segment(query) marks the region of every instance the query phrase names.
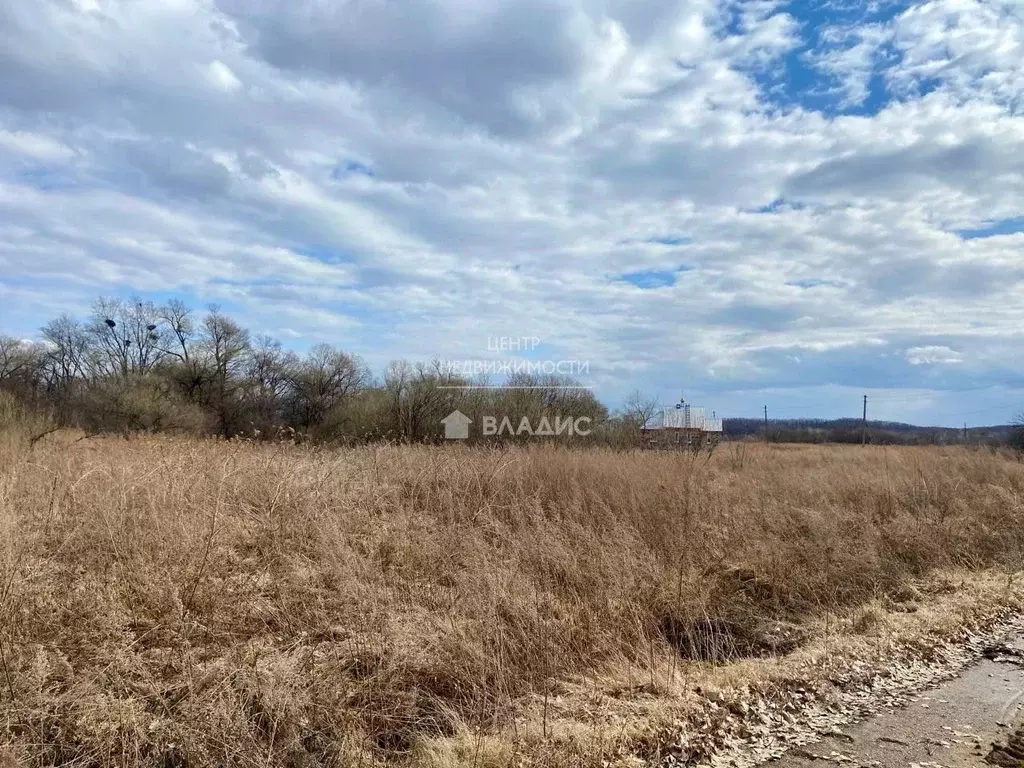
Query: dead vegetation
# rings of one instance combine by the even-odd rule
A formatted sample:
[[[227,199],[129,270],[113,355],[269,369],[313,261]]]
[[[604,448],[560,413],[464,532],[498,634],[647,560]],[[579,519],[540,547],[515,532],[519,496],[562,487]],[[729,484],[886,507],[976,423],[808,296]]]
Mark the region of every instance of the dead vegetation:
[[[484,739],[510,744],[491,764],[598,764],[609,733],[556,746],[548,731],[568,687],[587,681],[622,698],[655,694],[694,665],[793,652],[824,622],[860,605],[852,630],[870,633],[889,604],[915,604],[911,582],[937,569],[1018,568],[1024,543],[1024,467],[1010,455],[950,448],[726,447],[709,460],[684,454],[569,450],[550,446],[508,449],[373,446],[346,450],[169,438],[76,440],[63,433],[30,443],[10,430],[0,447],[0,757],[33,765],[223,765],[352,766],[390,762],[484,764]]]

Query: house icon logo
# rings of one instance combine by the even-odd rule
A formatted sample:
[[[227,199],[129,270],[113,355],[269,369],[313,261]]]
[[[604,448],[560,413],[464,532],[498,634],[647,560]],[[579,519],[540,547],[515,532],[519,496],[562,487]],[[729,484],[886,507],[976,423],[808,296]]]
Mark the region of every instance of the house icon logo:
[[[469,438],[469,425],[473,422],[470,418],[458,410],[456,410],[440,421],[444,426],[445,439],[454,439],[463,440]]]

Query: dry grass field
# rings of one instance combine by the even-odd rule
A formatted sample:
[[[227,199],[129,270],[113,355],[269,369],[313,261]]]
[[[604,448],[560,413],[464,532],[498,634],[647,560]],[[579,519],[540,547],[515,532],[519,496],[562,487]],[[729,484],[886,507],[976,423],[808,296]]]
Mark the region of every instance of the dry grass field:
[[[830,622],[852,616],[851,631],[875,622],[871,609],[909,599],[932,573],[1018,571],[1024,544],[1024,466],[1011,455],[984,450],[724,445],[710,458],[671,453],[580,451],[542,445],[510,450],[389,446],[324,451],[302,446],[160,438],[76,440],[73,434],[53,433],[31,446],[12,427],[0,435],[0,746],[0,765],[138,766],[602,764],[609,745],[630,737],[624,730],[565,740],[565,721],[586,721],[588,689],[628,707],[632,690],[656,701],[722,660],[785,654],[816,638]]]

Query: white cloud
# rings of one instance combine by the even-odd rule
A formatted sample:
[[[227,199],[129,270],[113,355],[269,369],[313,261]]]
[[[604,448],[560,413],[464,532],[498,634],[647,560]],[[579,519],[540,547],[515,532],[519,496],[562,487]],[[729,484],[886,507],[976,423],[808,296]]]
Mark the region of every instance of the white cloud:
[[[964,101],[989,99],[1020,112],[1024,76],[1019,65],[1024,56],[1024,6],[1014,0],[932,0],[913,7],[900,16],[894,26],[895,34],[894,44],[902,57],[900,63],[889,75],[894,84],[910,94],[932,84],[942,84]]]
[[[822,33],[822,38],[830,47],[823,50],[810,52],[807,57],[817,69],[835,78],[842,94],[841,105],[845,107],[861,105],[868,99],[870,81],[880,64],[878,60],[882,48],[891,41],[892,31],[887,25],[876,23],[848,28],[829,28]]]
[[[235,75],[229,67],[219,60],[215,60],[208,66],[206,74],[207,80],[215,87],[227,92],[232,92],[237,90],[242,87],[242,83]]]
[[[61,162],[71,159],[74,155],[74,151],[60,142],[44,135],[22,131],[8,131],[0,129],[0,152],[8,153],[19,156],[49,162]]]
[[[921,347],[914,347],[906,350],[906,359],[913,365],[952,364],[963,363],[963,356],[957,351],[945,346],[923,346]]]

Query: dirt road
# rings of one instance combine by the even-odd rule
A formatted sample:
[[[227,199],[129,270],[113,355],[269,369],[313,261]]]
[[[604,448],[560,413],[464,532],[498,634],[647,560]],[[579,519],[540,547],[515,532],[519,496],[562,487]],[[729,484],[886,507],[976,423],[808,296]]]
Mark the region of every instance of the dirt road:
[[[827,736],[819,742],[793,749],[777,760],[767,764],[773,768],[820,768],[829,765],[907,768],[911,766],[955,768],[984,765],[1024,766],[1024,762],[1005,751],[991,754],[993,742],[1006,745],[1024,719],[1024,659],[1008,653],[995,653],[995,659],[983,659],[963,672],[960,676],[937,687],[914,696],[907,707],[884,712]],[[1011,644],[1014,650],[1024,649],[1024,639]]]

